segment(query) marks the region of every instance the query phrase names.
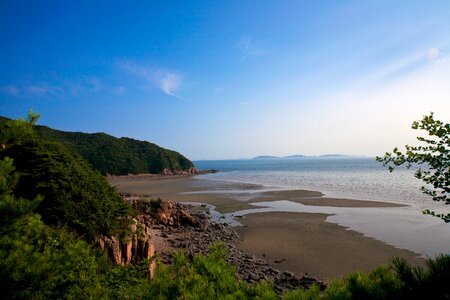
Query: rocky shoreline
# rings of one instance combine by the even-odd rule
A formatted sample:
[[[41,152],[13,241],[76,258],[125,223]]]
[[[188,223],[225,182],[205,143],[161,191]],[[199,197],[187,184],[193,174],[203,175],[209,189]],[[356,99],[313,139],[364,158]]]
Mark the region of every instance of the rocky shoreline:
[[[150,229],[156,255],[163,263],[170,263],[172,259],[172,252],[181,249],[191,256],[197,253],[208,254],[208,249],[211,244],[220,243],[224,244],[228,251],[228,262],[236,268],[238,278],[251,284],[255,284],[264,281],[271,282],[277,292],[299,288],[307,288],[314,284],[319,285],[323,290],[326,286],[324,282],[319,279],[311,277],[306,274],[294,274],[290,272],[281,272],[276,269],[276,264],[282,261],[269,262],[264,259],[260,259],[239,249],[239,235],[228,224],[213,222],[206,213],[191,205],[182,204],[164,200],[151,200],[145,196],[127,194],[123,196],[125,200],[130,203],[139,211],[138,222]]]
[[[116,175],[108,174],[105,176],[109,179],[140,179],[153,180],[170,179],[187,177],[191,176],[215,173],[220,172],[214,169],[206,170],[200,170],[194,167],[187,170],[175,170],[165,169],[160,173],[142,173],[138,174]]]

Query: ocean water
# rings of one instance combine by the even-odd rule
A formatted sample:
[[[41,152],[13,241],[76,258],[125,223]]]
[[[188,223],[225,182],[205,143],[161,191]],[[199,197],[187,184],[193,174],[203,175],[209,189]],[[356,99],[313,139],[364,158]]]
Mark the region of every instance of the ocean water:
[[[291,159],[272,159],[197,161],[193,162],[199,169],[218,169],[220,173],[202,175],[200,178],[262,185],[271,189],[302,189],[322,192],[328,197],[392,202],[411,205],[421,209],[439,207],[440,203],[435,203],[419,190],[423,183],[414,177],[414,169],[399,168],[390,172],[372,157],[340,157],[310,157]]]
[[[196,176],[203,185],[207,184],[205,193],[222,193],[240,200],[249,200],[255,208],[235,212],[218,217],[222,220],[238,223],[238,219],[232,218],[253,213],[272,211],[322,213],[329,214],[326,222],[332,222],[359,232],[367,236],[399,248],[411,250],[424,256],[434,256],[440,253],[450,253],[450,225],[437,218],[421,214],[422,210],[429,208],[439,212],[445,212],[444,204],[432,201],[430,197],[423,194],[419,188],[424,184],[414,177],[414,169],[400,168],[391,173],[373,158],[363,157],[309,157],[294,159],[279,159],[195,161],[196,168],[205,169],[218,169],[218,173]],[[269,202],[252,202],[252,194],[269,190],[291,190],[293,189],[320,191],[327,197],[392,202],[409,205],[405,207],[366,208],[310,206],[281,199]]]

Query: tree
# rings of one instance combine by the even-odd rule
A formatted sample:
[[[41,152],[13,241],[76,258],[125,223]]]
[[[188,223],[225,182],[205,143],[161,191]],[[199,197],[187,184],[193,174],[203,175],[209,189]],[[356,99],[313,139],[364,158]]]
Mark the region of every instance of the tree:
[[[131,206],[123,201],[115,189],[109,185],[105,178],[100,173],[95,171],[78,155],[65,148],[62,144],[43,140],[34,133],[34,125],[39,116],[30,112],[27,120],[21,119],[8,121],[0,125],[0,192],[4,189],[11,192],[14,197],[20,199],[39,199],[39,204],[32,211],[40,214],[45,225],[54,225],[63,224],[75,230],[89,240],[94,240],[101,235],[118,235],[123,238],[128,235],[135,212]],[[6,176],[12,177],[9,186],[5,185]],[[22,203],[12,199],[11,203]],[[9,171],[14,167],[15,173]],[[8,205],[5,209],[12,208]],[[1,212],[4,207],[0,207]]]
[[[398,166],[405,165],[408,169],[413,165],[417,165],[418,169],[415,173],[415,177],[424,181],[426,185],[422,186],[421,190],[435,201],[441,201],[448,205],[450,204],[450,124],[434,119],[433,113],[425,117],[421,120],[413,122],[412,129],[417,130],[424,130],[428,133],[428,137],[417,136],[417,140],[422,143],[418,146],[405,145],[406,152],[401,152],[398,148],[394,148],[392,153],[386,152],[384,157],[376,157],[377,161],[381,162],[392,172]],[[450,223],[450,213],[437,213],[427,209],[422,213],[432,215],[443,219],[446,223]]]
[[[9,120],[1,124],[0,131],[0,151],[5,151],[13,145],[18,145],[35,138],[34,126],[38,119],[39,119],[40,115],[35,113],[31,110],[30,110],[26,119],[20,118],[16,120]]]

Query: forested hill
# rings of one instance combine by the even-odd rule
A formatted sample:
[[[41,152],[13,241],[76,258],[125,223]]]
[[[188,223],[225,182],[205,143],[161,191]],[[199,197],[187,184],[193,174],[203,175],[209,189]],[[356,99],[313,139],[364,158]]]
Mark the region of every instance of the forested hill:
[[[176,151],[165,149],[155,144],[145,141],[141,141],[125,137],[119,138],[103,133],[95,133],[91,134],[79,132],[67,132],[53,129],[46,126],[41,126],[37,125],[36,131],[42,139],[59,142],[63,144],[68,148],[76,152],[86,159],[91,165],[95,169],[104,174],[120,175],[146,173],[159,173],[166,169],[173,171],[186,170],[194,166],[191,161]],[[9,119],[0,116],[0,123]]]

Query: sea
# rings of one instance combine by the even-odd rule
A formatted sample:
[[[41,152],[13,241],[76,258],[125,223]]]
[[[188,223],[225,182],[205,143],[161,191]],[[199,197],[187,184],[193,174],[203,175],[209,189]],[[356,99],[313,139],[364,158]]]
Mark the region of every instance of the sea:
[[[236,200],[242,199],[247,200],[252,197],[242,198],[242,195],[273,190],[292,190],[296,189],[318,191],[331,198],[392,202],[407,205],[403,207],[373,208],[323,207],[302,205],[281,199],[270,202],[250,202],[256,208],[235,213],[226,217],[244,216],[248,214],[269,211],[307,212],[331,214],[326,220],[360,232],[367,236],[384,242],[399,248],[411,250],[424,256],[434,256],[440,253],[450,253],[450,225],[437,218],[421,214],[422,210],[429,209],[441,212],[446,211],[443,203],[433,201],[430,197],[422,193],[421,188],[425,183],[414,177],[417,165],[410,168],[400,167],[391,172],[373,157],[331,156],[321,156],[319,157],[244,159],[236,160],[203,160],[193,161],[196,167],[203,170],[214,169],[220,172],[202,175],[195,177],[207,183],[206,189],[211,193],[236,194]],[[234,190],[238,184],[259,186],[246,191]]]

